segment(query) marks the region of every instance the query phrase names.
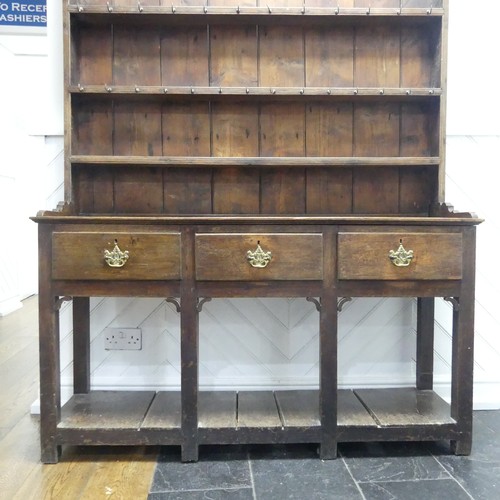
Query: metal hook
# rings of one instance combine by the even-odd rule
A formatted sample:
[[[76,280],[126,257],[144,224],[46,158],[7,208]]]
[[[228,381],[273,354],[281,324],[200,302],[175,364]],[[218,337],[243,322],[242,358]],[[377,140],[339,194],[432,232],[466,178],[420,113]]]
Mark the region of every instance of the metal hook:
[[[430,89],[429,92],[430,95],[434,94],[434,90],[432,89]]]
[[[384,94],[384,90],[382,89],[380,89],[379,92],[380,95],[383,95]]]
[[[433,11],[432,3],[430,7],[430,8],[426,10],[428,11],[426,11],[427,15],[431,15],[432,13],[432,9]]]
[[[168,88],[164,88],[164,93],[168,93]]]
[[[112,87],[107,85],[106,83],[105,85],[105,90],[109,93],[113,91],[113,88]]]
[[[222,89],[220,86],[218,90],[219,94],[222,94]]]
[[[301,89],[300,89],[299,93],[302,95],[304,95],[304,91],[305,92],[303,88]]]
[[[249,94],[250,93],[250,89],[248,88],[246,88],[246,93]]]
[[[192,95],[193,94],[195,93],[195,89],[191,87],[190,91]]]
[[[336,14],[334,15],[339,15],[340,12],[340,8],[338,4],[336,8],[336,9],[334,13]]]
[[[113,7],[111,6],[109,2],[106,2],[108,12],[112,12],[113,11]]]
[[[355,96],[356,95],[358,94],[358,89],[357,88],[355,89],[354,90],[353,92]]]
[[[409,89],[407,90],[406,91],[406,95],[411,95],[411,90]]]
[[[141,91],[141,90],[136,84],[135,88],[135,92],[137,93]]]
[[[82,6],[78,5],[77,9],[79,13],[83,12],[84,8]]]
[[[143,12],[143,8],[139,0],[138,3],[138,11],[142,13]]]
[[[240,12],[240,7],[238,4],[236,11],[239,15]]]
[[[402,7],[400,4],[399,11],[398,9],[397,14],[398,16],[402,14]]]
[[[78,86],[79,91],[82,92],[85,90],[83,86],[79,83]]]
[[[306,10],[304,5],[301,10],[301,13],[304,14],[305,14]]]
[[[268,5],[267,4],[269,14],[273,13],[272,12],[272,10],[270,6]]]
[[[174,5],[172,3],[172,9],[171,7],[172,13],[174,13],[176,12],[176,9]]]
[[[208,12],[208,7],[206,6],[204,6],[203,10],[205,14]]]
[[[276,89],[271,88],[270,91],[272,94],[276,94]]]
[[[366,15],[370,15],[371,11],[371,6],[369,6],[366,12]]]
[[[329,95],[331,95],[331,89],[327,89],[326,93]]]

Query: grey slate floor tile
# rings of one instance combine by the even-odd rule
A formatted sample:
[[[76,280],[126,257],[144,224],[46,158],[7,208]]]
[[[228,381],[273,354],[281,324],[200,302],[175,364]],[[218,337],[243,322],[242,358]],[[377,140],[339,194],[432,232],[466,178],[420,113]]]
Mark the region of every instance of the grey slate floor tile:
[[[458,500],[469,500],[472,498],[452,479],[446,479],[442,480],[397,481],[391,482],[377,482],[359,483],[366,500],[427,500],[440,499],[445,500],[449,499]]]
[[[251,463],[256,499],[291,500],[298,500],[311,499],[320,500],[324,499],[361,500],[362,496],[342,460],[332,460],[324,461],[319,459],[315,447],[304,445],[289,445],[282,446],[255,448],[250,452]]]
[[[148,500],[323,500],[463,500],[500,500],[500,411],[474,412],[474,433],[472,453],[468,458],[450,454],[449,442],[437,443],[348,443],[339,445],[340,456],[338,460],[323,461],[318,458],[317,445],[200,446],[200,459],[198,463],[181,464],[179,447],[164,447],[159,459]]]
[[[344,444],[339,447],[340,453],[351,473],[356,481],[411,481],[423,479],[448,479],[449,475],[446,471],[436,460],[422,443],[401,443],[362,443]]]
[[[203,490],[216,489],[220,490],[251,487],[250,469],[246,452],[237,447],[217,446],[219,447],[200,447],[200,460],[195,463],[181,463],[178,448],[165,448],[158,461],[151,489],[151,493],[196,490]]]

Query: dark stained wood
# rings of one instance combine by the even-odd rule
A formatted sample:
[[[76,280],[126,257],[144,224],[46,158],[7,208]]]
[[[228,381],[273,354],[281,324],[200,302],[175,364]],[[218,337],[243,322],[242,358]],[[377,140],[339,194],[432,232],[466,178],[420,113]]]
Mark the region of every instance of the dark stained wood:
[[[137,214],[144,213],[155,214],[163,212],[163,194],[162,178],[163,172],[159,169],[153,167],[140,172],[136,170],[127,168],[120,172],[120,176],[115,176],[114,181],[114,211],[120,213],[128,213]]]
[[[199,402],[198,424],[199,428],[235,428],[237,425],[237,393],[233,391],[200,391],[198,396]]]
[[[258,83],[257,60],[257,29],[255,25],[233,26],[225,26],[210,25],[210,86],[235,86],[256,87]]]
[[[106,428],[111,429],[135,429],[139,428],[156,393],[148,391],[92,391],[87,394],[76,394],[62,407],[61,420],[57,428],[94,429]]]
[[[419,297],[417,303],[417,333],[416,356],[416,388],[422,390],[433,390],[434,353],[434,314],[435,310],[434,306],[435,298],[427,298]]]
[[[298,104],[267,104],[262,106],[260,116],[261,138],[261,156],[304,156],[305,152],[305,109],[304,105]]]
[[[353,87],[354,37],[354,29],[350,26],[305,29],[305,72],[306,86],[313,87]],[[326,7],[331,7],[331,2],[324,2]]]
[[[166,213],[189,214],[208,214],[212,213],[212,170],[200,168],[186,169],[170,169],[164,172],[164,208]]]
[[[429,233],[416,233],[401,231],[403,232],[385,233],[340,232],[338,239],[338,265],[339,279],[422,280],[458,280],[462,278],[462,235],[443,233],[439,234]],[[413,259],[408,267],[396,267],[389,258],[389,252],[398,250],[401,241],[406,251],[413,250]]]
[[[197,86],[208,85],[209,80],[208,77],[209,72],[208,61],[208,34],[206,26],[187,27],[170,28],[162,32],[161,39],[161,83],[166,86],[188,85]]]
[[[180,429],[181,425],[181,396],[180,391],[161,391],[156,394],[144,420],[141,425],[141,429]]]
[[[302,30],[298,28],[291,29],[286,26],[266,26],[259,26],[259,84],[263,87],[302,87],[305,85],[304,71],[304,43]]]
[[[398,28],[388,25],[384,25],[370,26],[366,25],[355,29],[354,70],[354,86],[361,87],[398,87],[400,82],[400,32]],[[370,5],[360,5],[368,7]]]
[[[119,231],[114,233],[96,232],[57,232],[52,235],[53,254],[52,269],[52,276],[56,279],[89,279],[100,280],[157,279],[179,279],[181,275],[180,268],[180,235],[176,233],[146,233],[136,232],[132,233]],[[121,251],[129,251],[129,258],[123,267],[115,268],[109,267],[104,260],[104,250],[112,251],[116,243]]]
[[[377,424],[368,411],[357,397],[353,391],[344,389],[337,392],[338,404],[338,409],[337,424],[339,427],[348,426],[360,426],[364,427],[369,426],[376,426]]]
[[[280,168],[281,169],[263,169],[261,173],[261,191],[260,212],[264,214],[300,214],[305,212],[306,200],[305,170]]]
[[[202,234],[198,233],[196,237],[196,279],[201,280],[232,281],[245,280],[253,281],[270,280],[315,280],[322,279],[323,236],[319,234],[260,234],[242,233]],[[271,259],[265,268],[251,267],[247,257],[247,251],[255,252],[259,244],[264,252],[271,252]],[[307,261],[303,261],[303,255],[309,255]]]
[[[160,37],[158,31],[152,27],[146,30],[134,26],[115,24],[113,28],[113,85],[161,85],[160,62]]]
[[[353,107],[351,103],[337,103],[311,102],[306,105],[306,155],[320,157],[349,157],[353,155]]]
[[[33,219],[39,223],[40,274],[41,460],[57,463],[61,444],[180,445],[182,461],[197,461],[199,444],[318,442],[322,459],[336,458],[338,441],[450,440],[456,454],[471,452],[475,225],[481,221],[469,213],[453,211],[444,201],[447,3],[417,0],[279,0],[269,5],[251,0],[181,0],[173,6],[165,0],[115,0],[109,15],[105,0],[74,0],[65,10],[65,203],[57,211],[43,212]],[[215,297],[315,297],[319,311],[319,390],[227,392],[199,390],[199,299]],[[176,297],[180,305],[181,353],[181,390],[165,392],[95,392],[90,390],[89,296],[142,297]],[[417,297],[417,388],[337,391],[338,297]],[[433,300],[438,297],[453,297],[452,395],[450,407],[432,392]],[[75,395],[60,413],[59,297],[74,297]],[[115,241],[131,254],[124,268],[111,269],[104,263],[104,249],[112,250]],[[396,268],[388,258],[401,242],[415,253],[410,267]],[[251,267],[246,254],[259,246],[272,253],[272,261],[264,268]]]
[[[215,170],[213,178],[213,212],[217,214],[258,214],[260,211],[260,174],[259,170],[242,170],[236,167]]]
[[[265,391],[246,391],[238,393],[237,407],[238,427],[245,428],[283,427],[281,421],[273,392]]]
[[[369,167],[362,169],[357,169],[353,170],[353,213],[360,214],[375,214],[379,213],[392,214],[397,214],[400,205],[399,194],[399,169],[394,167],[378,168]]]
[[[437,169],[417,168],[407,169],[401,168],[399,172],[399,209],[400,213],[410,213],[430,214],[430,208],[432,204],[437,197],[436,188],[437,183],[436,179],[437,175]]]
[[[161,107],[155,103],[133,102],[116,102],[114,108],[114,120],[113,153],[116,155],[136,155],[153,156],[162,154],[162,118]]]
[[[438,121],[438,117],[435,107],[426,105],[419,105],[401,104],[401,113],[400,156],[412,157],[431,156],[437,153],[437,145],[434,138]]]
[[[377,103],[375,104],[356,104],[354,107],[354,143],[353,152],[355,156],[399,156],[400,112],[399,105],[392,103]]]
[[[112,53],[113,49],[112,40],[112,28],[108,25],[103,26],[81,26],[75,35],[75,56],[72,61],[74,65],[72,83],[76,84],[87,85],[97,84],[104,85],[113,83],[112,70]]]
[[[330,213],[345,214],[352,213],[353,174],[351,169],[314,168],[306,171],[307,180],[306,185],[306,212],[309,214],[326,214]]]
[[[74,297],[72,314],[73,316],[73,385],[75,394],[86,393],[90,392],[90,302],[88,297]]]
[[[337,457],[337,418],[338,410],[337,397],[338,363],[337,353],[338,337],[338,308],[337,281],[335,268],[336,256],[336,248],[335,241],[337,236],[335,227],[330,227],[325,229],[323,241],[323,261],[324,273],[323,288],[320,299],[321,307],[319,314],[319,332],[320,350],[319,354],[320,374],[319,414],[321,423],[321,432],[320,455],[321,459],[332,459]]]
[[[112,143],[113,121],[112,107],[109,102],[99,100],[87,99],[75,99],[75,105],[78,105],[78,110],[73,114],[72,129],[72,142],[73,146],[72,153],[77,154],[110,155],[113,153]]]
[[[189,103],[171,103],[167,104],[163,107],[162,120],[163,142],[163,154],[171,156],[211,156],[210,139],[210,127],[209,110],[208,103],[200,102],[193,102]]]
[[[354,391],[357,396],[370,411],[377,423],[382,426],[402,426],[451,424],[456,422],[450,415],[450,406],[433,391],[422,391],[411,388],[389,388],[387,389],[360,389]]]
[[[213,156],[220,157],[254,157],[259,156],[259,113],[258,109],[255,105],[243,103],[236,105],[232,103],[227,104],[218,102],[212,104],[212,135],[213,147],[212,145]]]
[[[276,391],[275,396],[283,423],[284,427],[307,427],[320,426],[319,409],[319,391],[315,390],[287,390],[283,391]]]

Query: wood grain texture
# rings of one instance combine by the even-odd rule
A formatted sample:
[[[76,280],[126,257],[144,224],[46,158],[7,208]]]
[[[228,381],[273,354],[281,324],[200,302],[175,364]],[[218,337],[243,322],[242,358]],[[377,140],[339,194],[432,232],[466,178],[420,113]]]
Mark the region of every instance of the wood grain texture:
[[[298,28],[291,29],[286,26],[265,26],[259,27],[259,64],[260,86],[302,87],[305,85],[304,70],[304,47],[302,30]]]
[[[309,214],[327,214],[331,213],[344,214],[352,213],[353,174],[351,169],[315,168],[317,169],[308,169],[306,173],[307,177],[306,212]]]
[[[206,25],[189,27],[170,28],[162,32],[161,39],[161,81],[162,85],[170,86],[186,85],[199,86],[208,85],[209,80],[208,77],[209,70],[208,55],[208,34]]]
[[[322,278],[322,234],[255,234],[241,233],[232,234],[224,233],[222,234],[196,234],[196,279],[201,280],[249,280],[253,281],[272,280],[317,280]],[[252,268],[247,259],[247,251],[255,251],[259,242],[264,252],[272,252],[272,259],[266,268]],[[304,255],[308,256],[307,260],[302,259]]]
[[[375,420],[371,417],[367,409],[363,405],[352,390],[343,389],[337,392],[338,404],[338,426],[340,427],[349,425],[350,426],[375,426],[376,424]]]
[[[306,86],[331,87],[352,87],[354,83],[354,56],[354,28],[349,26],[340,26],[333,28],[313,28],[305,30],[305,70]]]
[[[108,25],[103,26],[81,26],[74,36],[74,42],[75,56],[72,61],[74,66],[72,70],[72,75],[71,80],[73,84],[92,85],[103,85],[113,83],[112,70],[112,55],[113,51],[112,36],[112,28]]]
[[[273,392],[265,391],[246,391],[238,393],[238,426],[244,428],[282,427],[282,425]]]
[[[74,99],[75,109],[72,118],[72,154],[98,154],[109,155],[113,154],[112,140],[113,126],[113,115],[111,103],[95,99]]]
[[[218,214],[256,214],[260,213],[260,171],[256,169],[243,169],[235,167],[231,168],[215,169],[213,179],[213,213]]]
[[[156,394],[144,420],[142,424],[142,428],[151,429],[180,429],[181,425],[181,396],[179,391],[161,391]]]
[[[175,233],[129,233],[118,232],[114,233],[94,232],[59,232],[53,234],[53,246],[54,258],[52,262],[52,274],[54,279],[83,279],[111,280],[144,279],[180,279],[180,235]],[[112,268],[107,265],[104,259],[104,250],[112,251],[115,245],[115,240],[122,251],[129,251],[129,258],[122,268]]]
[[[136,26],[115,24],[113,28],[114,53],[113,62],[113,85],[161,85],[160,62],[160,37],[157,29],[150,27],[148,31]]]
[[[212,169],[196,168],[190,169],[183,168],[179,169],[173,168],[164,172],[164,208],[166,213],[175,214],[212,214]]]
[[[210,25],[210,86],[245,86],[254,87],[258,85],[257,58],[257,29],[255,25],[233,26],[224,26]]]
[[[319,410],[319,391],[315,390],[306,391],[302,390],[290,390],[286,391],[276,391],[275,396],[283,423],[284,427],[311,427],[320,425]]]
[[[460,279],[462,275],[462,257],[463,247],[461,234],[433,233],[417,233],[403,231],[391,233],[340,232],[338,238],[338,263],[339,279],[394,280],[447,280]],[[411,264],[407,267],[395,267],[389,258],[389,251],[398,249],[401,240],[406,250],[413,250],[414,256]]]
[[[237,427],[237,393],[233,391],[199,391],[199,417],[198,424],[200,428],[233,428]]]
[[[353,169],[353,213],[360,214],[374,214],[378,213],[393,214],[397,214],[400,205],[399,194],[399,169],[395,167],[381,167],[376,169],[372,167],[367,167],[362,169]]]
[[[433,425],[451,423],[455,422],[450,415],[450,406],[433,391],[420,391],[413,388],[391,388],[387,389],[364,389],[354,390],[357,396],[370,411],[381,426],[391,426],[398,425],[403,426],[422,425]]]

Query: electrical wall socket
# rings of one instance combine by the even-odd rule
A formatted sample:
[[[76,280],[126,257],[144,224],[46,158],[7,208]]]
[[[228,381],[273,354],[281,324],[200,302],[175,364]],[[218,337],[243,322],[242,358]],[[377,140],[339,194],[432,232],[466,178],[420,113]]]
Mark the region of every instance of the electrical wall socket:
[[[139,328],[106,328],[104,332],[105,336],[105,350],[142,350],[142,330]]]

